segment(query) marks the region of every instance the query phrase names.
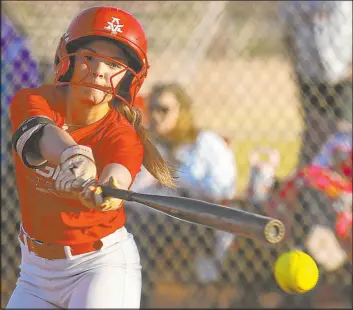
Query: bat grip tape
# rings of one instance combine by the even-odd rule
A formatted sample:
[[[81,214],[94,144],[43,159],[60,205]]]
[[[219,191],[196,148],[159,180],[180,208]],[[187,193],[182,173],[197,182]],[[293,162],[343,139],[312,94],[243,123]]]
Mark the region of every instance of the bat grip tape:
[[[103,192],[103,196],[107,197],[108,196],[121,199],[127,201],[133,201],[132,197],[134,193],[133,191],[119,189],[115,189],[108,186],[101,186]]]

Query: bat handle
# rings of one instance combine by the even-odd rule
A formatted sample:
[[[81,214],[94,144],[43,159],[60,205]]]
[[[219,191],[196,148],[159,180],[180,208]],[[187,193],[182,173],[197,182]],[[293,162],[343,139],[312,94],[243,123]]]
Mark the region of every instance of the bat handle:
[[[103,192],[103,196],[110,196],[121,199],[127,201],[132,201],[132,195],[135,193],[132,191],[119,189],[115,189],[109,186],[101,186]]]

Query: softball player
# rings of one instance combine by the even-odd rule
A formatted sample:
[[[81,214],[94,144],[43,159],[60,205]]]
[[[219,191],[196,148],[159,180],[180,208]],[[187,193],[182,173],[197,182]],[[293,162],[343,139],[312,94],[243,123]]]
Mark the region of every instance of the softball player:
[[[22,256],[20,276],[7,308],[138,308],[140,304],[141,286],[141,267],[138,251],[132,235],[125,230],[125,216],[122,200],[110,197],[103,197],[99,184],[107,184],[118,188],[129,189],[143,162],[149,172],[165,186],[173,186],[173,180],[168,167],[147,136],[141,124],[140,112],[134,107],[134,99],[146,76],[149,67],[146,54],[147,44],[143,28],[133,16],[119,9],[108,7],[94,7],[83,11],[76,17],[60,40],[55,57],[56,75],[54,84],[18,91],[11,102],[10,115],[13,127],[13,144],[17,183],[22,219],[19,235]]]

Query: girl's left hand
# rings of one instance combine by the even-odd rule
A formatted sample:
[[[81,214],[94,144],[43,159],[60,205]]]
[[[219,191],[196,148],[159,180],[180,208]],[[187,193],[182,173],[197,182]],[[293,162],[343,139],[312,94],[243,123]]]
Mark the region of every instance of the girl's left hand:
[[[104,197],[102,190],[100,185],[109,186],[118,189],[119,187],[117,180],[111,176],[108,181],[103,184],[99,184],[98,182],[94,182],[87,186],[83,191],[79,193],[78,197],[82,204],[88,208],[93,209],[104,212],[111,211],[119,209],[122,205],[122,200],[117,198],[106,196],[108,197]]]

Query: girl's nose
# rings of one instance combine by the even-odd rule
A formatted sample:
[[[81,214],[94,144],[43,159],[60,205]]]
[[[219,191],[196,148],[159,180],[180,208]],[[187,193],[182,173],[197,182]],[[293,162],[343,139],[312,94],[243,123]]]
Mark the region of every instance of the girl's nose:
[[[95,66],[92,67],[93,76],[96,78],[99,77],[97,78],[102,78],[104,77],[105,67],[103,63],[99,62],[97,62]]]
[[[93,72],[93,76],[96,77],[103,78],[103,74],[102,74],[98,72]]]

